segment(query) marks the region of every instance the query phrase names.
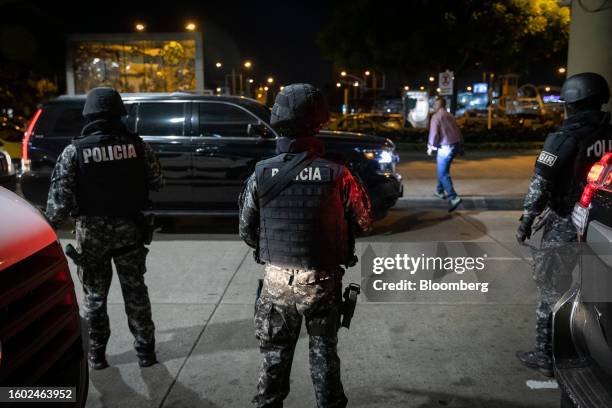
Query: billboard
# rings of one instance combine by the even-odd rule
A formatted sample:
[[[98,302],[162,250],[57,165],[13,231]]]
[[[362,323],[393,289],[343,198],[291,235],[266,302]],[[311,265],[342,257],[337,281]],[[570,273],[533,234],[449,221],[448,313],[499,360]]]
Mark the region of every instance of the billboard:
[[[204,75],[201,33],[169,33],[163,34],[131,33],[129,34],[110,34],[74,35],[69,37],[67,45],[66,76],[68,94],[81,94],[96,86],[110,86],[122,92],[134,93],[151,92],[204,91]]]

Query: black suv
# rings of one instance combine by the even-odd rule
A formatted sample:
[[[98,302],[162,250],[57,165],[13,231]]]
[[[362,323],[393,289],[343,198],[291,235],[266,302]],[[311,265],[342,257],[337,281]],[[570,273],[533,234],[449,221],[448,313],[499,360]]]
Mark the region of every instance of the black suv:
[[[579,276],[555,307],[553,323],[553,349],[555,376],[562,390],[562,407],[574,407],[587,408],[612,407],[612,153],[608,153],[601,160],[593,166],[588,176],[588,183],[579,202],[574,208],[573,221],[577,228],[580,243]]]
[[[275,155],[276,140],[278,136],[269,124],[270,110],[256,101],[242,97],[207,96],[185,93],[171,94],[123,94],[128,113],[127,126],[152,146],[161,162],[166,185],[163,190],[152,194],[153,211],[159,214],[174,215],[202,213],[209,215],[231,215],[237,213],[237,198],[244,182],[252,172],[256,162]],[[41,105],[30,122],[24,135],[24,155],[22,159],[21,188],[25,197],[40,208],[45,206],[49,185],[49,179],[57,157],[79,132],[85,123],[81,114],[86,96],[63,96]],[[323,131],[319,136],[326,145],[326,157],[344,162],[363,182],[372,200],[376,218],[382,218],[403,193],[401,177],[394,169],[398,160],[393,143],[387,139],[355,133]]]

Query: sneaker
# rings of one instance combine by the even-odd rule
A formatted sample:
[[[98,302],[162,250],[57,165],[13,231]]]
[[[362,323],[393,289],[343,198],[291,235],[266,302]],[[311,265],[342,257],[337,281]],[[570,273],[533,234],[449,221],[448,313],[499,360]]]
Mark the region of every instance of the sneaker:
[[[439,192],[437,191],[433,193],[434,196],[441,199],[446,199],[447,197],[445,193],[443,192]]]
[[[462,202],[462,199],[458,196],[455,197],[449,200],[450,206],[449,210],[447,211],[451,212],[455,210]]]
[[[109,366],[105,356],[105,350],[100,350],[98,351],[89,351],[88,356],[88,362],[91,369],[96,370],[101,370],[106,368]]]
[[[522,364],[527,367],[538,371],[545,376],[550,378],[554,377],[553,365],[550,359],[540,354],[535,351],[518,351],[516,354],[517,357]]]

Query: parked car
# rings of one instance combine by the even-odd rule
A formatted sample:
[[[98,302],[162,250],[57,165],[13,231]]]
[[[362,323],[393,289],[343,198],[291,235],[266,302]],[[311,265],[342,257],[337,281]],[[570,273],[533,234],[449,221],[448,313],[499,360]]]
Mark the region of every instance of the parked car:
[[[270,110],[256,101],[244,97],[212,96],[179,93],[175,94],[157,94],[123,95],[128,113],[126,125],[152,146],[160,160],[166,185],[160,192],[152,193],[152,211],[159,214],[172,215],[201,213],[211,215],[237,215],[237,198],[244,182],[253,171],[256,162],[275,155],[277,133],[269,124]],[[37,111],[25,132],[20,184],[24,196],[37,206],[44,206],[48,192],[50,175],[58,156],[73,137],[78,136],[85,121],[81,114],[85,100],[84,96],[65,96],[43,104]],[[343,161],[363,182],[372,199],[376,218],[382,218],[403,193],[401,179],[395,168],[399,160],[393,143],[387,139],[353,133],[324,131],[318,135],[325,143],[327,157]]]
[[[340,118],[328,125],[330,130],[361,133],[369,134],[393,139],[397,139],[401,137],[404,126],[402,120],[402,116],[397,114],[356,113],[358,114],[350,114]]]
[[[8,152],[5,150],[2,142],[0,142],[0,186],[8,189],[12,191],[16,191],[16,174],[12,160],[12,159]]]
[[[588,184],[574,210],[573,219],[579,234],[579,241],[582,242],[578,267],[579,277],[556,305],[554,312],[553,327],[553,358],[555,375],[562,391],[562,407],[612,407],[612,209],[612,154],[608,153],[592,167],[588,177]]]
[[[22,139],[25,128],[24,126],[25,120],[23,117],[9,117],[3,114],[0,118],[0,141],[4,146],[4,150],[7,151],[12,158],[14,162],[19,162],[21,158],[22,143]]]
[[[76,297],[67,262],[55,233],[40,212],[17,195],[0,186],[0,213],[5,214],[0,223],[0,387],[44,386],[49,387],[76,387],[76,402],[57,406],[84,407],[88,390],[88,369],[82,342],[81,325]]]

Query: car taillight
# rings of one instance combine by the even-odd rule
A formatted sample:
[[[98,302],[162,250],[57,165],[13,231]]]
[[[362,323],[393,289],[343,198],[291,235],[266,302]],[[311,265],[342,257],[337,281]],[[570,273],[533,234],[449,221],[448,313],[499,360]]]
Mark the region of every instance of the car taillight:
[[[42,113],[42,108],[38,108],[33,117],[30,121],[26,129],[22,142],[22,171],[29,171],[31,162],[29,158],[29,153],[28,148],[31,137],[36,124]]]
[[[593,165],[590,170],[587,176],[587,179],[589,183],[593,183],[598,182],[600,178],[605,169],[605,165],[601,163],[598,162]]]
[[[597,186],[591,183],[589,183],[584,189],[580,199],[580,203],[583,207],[588,208],[591,202],[593,194],[597,191]]]

